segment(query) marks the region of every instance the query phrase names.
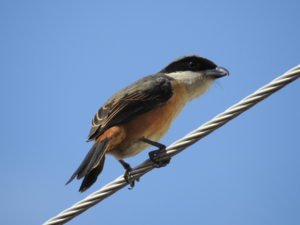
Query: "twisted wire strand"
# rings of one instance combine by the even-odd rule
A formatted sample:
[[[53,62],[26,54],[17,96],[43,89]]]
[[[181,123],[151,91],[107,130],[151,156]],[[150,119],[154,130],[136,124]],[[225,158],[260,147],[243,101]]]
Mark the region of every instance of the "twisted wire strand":
[[[222,113],[218,115],[208,122],[204,124],[197,129],[191,132],[181,139],[175,142],[165,149],[167,150],[153,158],[158,161],[170,158],[215,130],[228,122],[256,104],[282,88],[289,83],[290,83],[300,77],[300,64],[256,91]],[[56,216],[45,222],[43,225],[63,224],[67,222],[96,204],[128,185],[123,176],[122,175],[112,182],[106,185],[99,190],[86,197],[86,198],[78,202],[68,209],[65,210]],[[149,158],[141,164],[135,167],[131,172],[130,182],[139,178],[156,167],[155,165]]]

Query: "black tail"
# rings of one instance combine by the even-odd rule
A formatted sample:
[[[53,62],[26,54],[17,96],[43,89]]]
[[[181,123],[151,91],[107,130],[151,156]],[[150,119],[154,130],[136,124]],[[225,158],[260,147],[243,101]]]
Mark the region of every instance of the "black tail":
[[[77,179],[82,179],[80,178],[85,177],[83,181],[79,190],[80,192],[84,192],[87,189],[96,181],[98,176],[102,171],[105,160],[105,150],[107,145],[109,141],[106,137],[102,142],[99,141],[98,143],[94,144],[79,167],[78,168],[74,173],[70,179],[66,184],[70,183],[77,175]]]

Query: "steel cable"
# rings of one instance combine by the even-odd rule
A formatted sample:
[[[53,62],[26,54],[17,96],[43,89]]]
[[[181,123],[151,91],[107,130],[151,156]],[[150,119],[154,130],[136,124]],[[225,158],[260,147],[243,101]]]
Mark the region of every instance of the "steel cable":
[[[268,84],[259,89],[236,104],[232,106],[222,113],[218,115],[208,122],[204,124],[197,129],[191,132],[181,139],[175,142],[165,149],[167,150],[154,158],[158,161],[163,159],[167,159],[177,154],[186,148],[225,124],[256,104],[293,81],[300,77],[300,65],[298,65],[272,81]],[[43,225],[63,224],[67,222],[96,204],[128,185],[122,174],[120,177],[85,198],[46,222]],[[149,158],[141,164],[132,169],[129,181],[135,180],[155,168],[155,165]]]

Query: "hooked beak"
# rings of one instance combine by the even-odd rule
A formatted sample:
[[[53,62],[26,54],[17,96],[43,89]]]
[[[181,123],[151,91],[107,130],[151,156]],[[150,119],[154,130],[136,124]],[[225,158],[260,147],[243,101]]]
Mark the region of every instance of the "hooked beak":
[[[216,67],[215,69],[209,70],[208,70],[205,72],[206,76],[210,76],[216,79],[219,78],[220,78],[224,76],[229,75],[229,71],[224,68],[220,67]]]

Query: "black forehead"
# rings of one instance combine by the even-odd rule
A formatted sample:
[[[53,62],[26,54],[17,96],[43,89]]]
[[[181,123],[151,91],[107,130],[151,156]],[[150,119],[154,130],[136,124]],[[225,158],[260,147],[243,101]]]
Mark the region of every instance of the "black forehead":
[[[218,66],[211,61],[203,57],[196,55],[186,55],[188,56],[183,56],[176,59],[169,64],[163,69],[160,72],[168,73],[180,71],[198,71],[212,69],[214,69]],[[189,62],[193,62],[191,61],[199,63],[198,64],[197,68],[193,69],[191,69],[188,65]]]

